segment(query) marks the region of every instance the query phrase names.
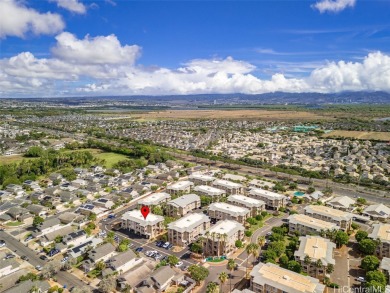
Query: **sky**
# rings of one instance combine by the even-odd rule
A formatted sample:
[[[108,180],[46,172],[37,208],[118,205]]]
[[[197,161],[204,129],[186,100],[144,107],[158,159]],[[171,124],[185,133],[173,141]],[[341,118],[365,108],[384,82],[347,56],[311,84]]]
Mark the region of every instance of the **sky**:
[[[0,97],[23,97],[133,95],[200,94],[215,93],[238,93],[255,94],[279,91],[288,92],[300,92],[385,91],[390,92],[390,0],[298,0],[206,1],[96,0],[0,0]]]

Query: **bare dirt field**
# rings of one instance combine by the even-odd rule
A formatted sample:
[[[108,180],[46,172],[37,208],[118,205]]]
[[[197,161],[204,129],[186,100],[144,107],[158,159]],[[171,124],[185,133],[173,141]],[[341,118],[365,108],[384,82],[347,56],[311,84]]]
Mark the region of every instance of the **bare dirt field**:
[[[333,131],[323,135],[323,137],[335,137],[352,138],[366,140],[375,140],[390,141],[390,132],[376,132],[356,131],[350,131],[336,130],[334,131]]]
[[[239,119],[256,119],[260,120],[273,121],[277,120],[281,121],[294,120],[306,121],[321,120],[333,120],[333,117],[326,117],[314,113],[302,111],[281,111],[275,110],[271,111],[267,110],[168,110],[166,111],[158,111],[142,113],[135,113],[134,118],[142,119],[142,120],[165,119]]]

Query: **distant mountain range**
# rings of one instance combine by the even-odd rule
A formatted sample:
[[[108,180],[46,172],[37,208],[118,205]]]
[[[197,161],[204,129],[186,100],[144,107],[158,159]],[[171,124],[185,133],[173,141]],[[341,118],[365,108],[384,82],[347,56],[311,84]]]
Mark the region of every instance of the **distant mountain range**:
[[[112,102],[114,107],[117,101],[127,104],[151,106],[169,106],[173,107],[188,106],[194,107],[199,106],[224,105],[257,105],[278,104],[282,105],[286,104],[307,105],[336,104],[390,104],[390,93],[378,91],[376,92],[362,92],[320,93],[288,93],[280,92],[250,95],[246,94],[211,94],[189,95],[148,96],[119,96],[77,97],[55,98],[20,98],[15,100],[19,101],[32,102],[59,103],[72,105],[74,106],[95,103],[101,103],[106,105]]]

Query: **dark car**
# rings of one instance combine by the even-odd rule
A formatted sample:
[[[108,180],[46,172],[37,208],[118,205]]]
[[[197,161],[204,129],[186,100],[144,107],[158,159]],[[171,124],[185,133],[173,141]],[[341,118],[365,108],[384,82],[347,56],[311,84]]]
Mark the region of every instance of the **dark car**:
[[[169,250],[174,246],[172,243],[170,244],[165,248],[168,250]]]
[[[134,251],[139,252],[143,251],[143,248],[141,247],[139,247]]]
[[[5,257],[5,259],[8,259],[15,258],[15,255],[13,254],[7,254]]]
[[[20,259],[27,261],[30,259],[26,256],[24,255],[20,257],[22,258]]]
[[[40,258],[42,260],[48,260],[48,257],[45,255],[41,255]]]

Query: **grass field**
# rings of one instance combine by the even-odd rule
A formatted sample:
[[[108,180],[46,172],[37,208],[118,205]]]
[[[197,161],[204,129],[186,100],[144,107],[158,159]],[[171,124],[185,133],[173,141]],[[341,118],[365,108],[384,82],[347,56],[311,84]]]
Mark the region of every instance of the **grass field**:
[[[102,152],[94,154],[94,156],[100,159],[104,159],[106,163],[106,167],[110,168],[116,163],[123,160],[128,159],[128,157],[124,155],[114,153],[106,152]]]
[[[335,130],[323,135],[323,137],[335,137],[352,138],[366,140],[373,140],[390,141],[390,132],[376,132],[356,131],[351,131]]]
[[[17,163],[25,159],[30,160],[35,158],[26,158],[21,155],[12,155],[10,156],[0,156],[0,164],[8,164]]]
[[[292,111],[274,110],[270,111],[266,110],[168,110],[166,111],[159,111],[140,113],[135,113],[133,118],[142,120],[175,119],[247,119],[254,119],[268,121],[278,121],[297,120],[302,121],[325,120],[333,120],[333,117],[326,117],[318,114],[305,111]]]

